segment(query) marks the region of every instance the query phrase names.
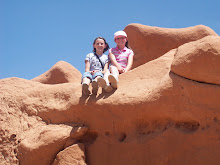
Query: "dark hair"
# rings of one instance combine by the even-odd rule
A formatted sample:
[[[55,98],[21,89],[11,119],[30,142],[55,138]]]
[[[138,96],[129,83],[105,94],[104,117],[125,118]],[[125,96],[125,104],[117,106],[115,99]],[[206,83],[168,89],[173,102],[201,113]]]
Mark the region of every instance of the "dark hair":
[[[103,53],[107,51],[109,48],[109,46],[105,39],[102,37],[98,37],[94,40],[93,45],[94,45],[97,39],[101,39],[105,41],[104,42],[106,46],[106,48],[104,48]],[[96,53],[96,49],[94,48],[93,47],[93,52]]]
[[[125,44],[126,47],[130,49],[129,45],[128,44],[128,39]]]

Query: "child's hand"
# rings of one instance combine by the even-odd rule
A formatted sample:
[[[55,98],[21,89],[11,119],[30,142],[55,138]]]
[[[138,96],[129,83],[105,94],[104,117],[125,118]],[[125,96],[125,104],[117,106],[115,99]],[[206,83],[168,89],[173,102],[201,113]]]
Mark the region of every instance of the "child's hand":
[[[117,67],[117,68],[119,72],[119,73],[123,73],[123,68],[120,66]]]
[[[94,70],[92,72],[91,70],[91,75],[93,75],[98,71]]]

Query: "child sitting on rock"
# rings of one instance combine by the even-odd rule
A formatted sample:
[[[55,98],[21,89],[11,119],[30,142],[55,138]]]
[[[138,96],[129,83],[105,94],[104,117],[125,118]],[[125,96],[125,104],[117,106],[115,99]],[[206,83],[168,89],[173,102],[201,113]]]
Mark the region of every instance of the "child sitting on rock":
[[[131,69],[133,62],[133,58],[134,54],[132,50],[128,47],[128,43],[127,34],[123,31],[117,31],[114,35],[114,41],[115,41],[117,45],[115,48],[111,48],[109,51],[110,66],[108,70],[105,72],[104,78],[100,78],[98,81],[98,85],[103,88],[104,88],[106,92],[111,92],[113,88],[117,88],[118,86],[118,78],[119,74],[127,72]],[[110,73],[109,71],[110,69]]]
[[[90,95],[91,93],[89,89],[89,85],[91,81],[92,83],[92,93],[97,95],[98,87],[97,79],[103,76],[105,72],[108,68],[108,56],[103,53],[109,49],[109,46],[105,39],[101,37],[98,37],[94,40],[93,45],[93,53],[90,53],[86,56],[85,61],[85,72],[82,77],[82,90],[85,95]]]

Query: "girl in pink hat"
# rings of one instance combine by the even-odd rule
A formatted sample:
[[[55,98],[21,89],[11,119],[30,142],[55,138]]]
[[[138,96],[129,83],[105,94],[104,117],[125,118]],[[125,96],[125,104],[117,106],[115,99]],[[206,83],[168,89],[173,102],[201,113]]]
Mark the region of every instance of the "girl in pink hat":
[[[119,74],[127,72],[131,69],[133,62],[133,58],[134,54],[132,50],[128,47],[128,43],[127,34],[123,31],[117,31],[114,35],[114,41],[116,42],[117,46],[114,48],[109,49],[109,53],[110,65],[109,70],[106,71],[104,77],[105,78],[102,78],[98,79],[98,83],[100,87],[104,88],[106,92],[111,92],[113,88],[117,88],[118,86],[118,78]]]

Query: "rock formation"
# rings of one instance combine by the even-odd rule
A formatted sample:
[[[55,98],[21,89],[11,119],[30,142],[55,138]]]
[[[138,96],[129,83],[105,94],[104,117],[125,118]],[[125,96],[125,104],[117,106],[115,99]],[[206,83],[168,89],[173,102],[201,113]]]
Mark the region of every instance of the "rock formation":
[[[132,48],[134,50],[135,56],[133,67],[135,68],[147,62],[155,59],[161,56],[170,50],[178,47],[184,44],[189,42],[198,40],[206,36],[213,35],[218,36],[213,30],[208,27],[203,25],[199,25],[192,27],[178,29],[166,28],[153,27],[139,24],[128,24],[130,25],[126,26],[124,30],[128,33],[129,43],[129,44]]]
[[[130,24],[125,29],[129,38],[129,43],[135,54],[134,69],[125,74],[121,74],[119,78],[119,87],[111,93],[106,93],[100,89],[97,95],[86,96],[82,95],[80,82],[81,74],[73,67],[65,62],[60,62],[42,75],[31,80],[27,80],[19,78],[8,78],[0,80],[0,132],[1,136],[0,143],[0,161],[4,164],[19,164],[24,165],[31,164],[54,165],[63,164],[116,165],[153,164],[204,165],[208,164],[215,165],[220,164],[220,104],[219,100],[220,96],[219,76],[220,68],[218,64],[220,53],[220,37],[209,28],[201,25],[193,27],[180,29],[168,29],[135,24]],[[60,79],[55,79],[58,72]]]
[[[54,84],[67,83],[71,83],[76,82],[80,83],[80,81],[81,75],[79,71],[70,64],[64,61],[59,61],[49,70],[41,75],[31,80],[38,82],[46,84]]]
[[[171,70],[176,74],[186,78],[201,82],[216,84],[220,85],[220,71],[219,67],[220,61],[220,37],[218,36],[208,36],[201,39],[200,40],[193,42],[187,43],[179,47],[175,55],[175,58],[172,64]]]

